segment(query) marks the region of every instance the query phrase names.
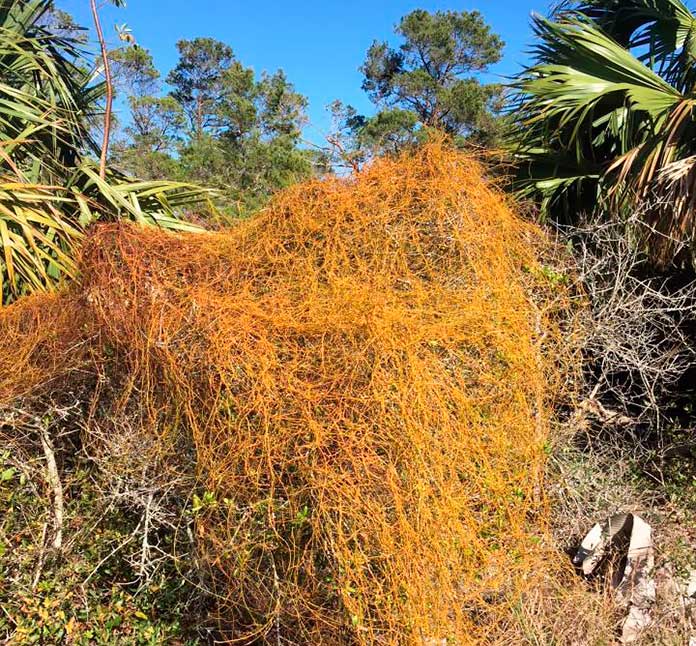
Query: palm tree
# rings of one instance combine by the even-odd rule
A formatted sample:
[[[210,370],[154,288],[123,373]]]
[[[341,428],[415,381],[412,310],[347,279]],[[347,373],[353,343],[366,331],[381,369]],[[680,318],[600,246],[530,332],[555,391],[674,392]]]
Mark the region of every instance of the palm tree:
[[[571,222],[598,208],[604,217],[628,219],[639,212],[644,225],[638,233],[653,261],[662,266],[674,260],[677,248],[684,249],[693,257],[696,220],[696,18],[680,0],[587,0],[562,4],[551,19],[533,16],[533,27],[538,41],[533,50],[534,64],[522,72],[514,83],[515,93],[511,108],[516,122],[510,137],[520,164],[518,187],[523,194],[539,198],[543,216]]]
[[[52,7],[52,0],[0,0],[0,302],[7,303],[28,292],[50,290],[76,273],[75,255],[85,227],[96,220],[122,218],[173,228],[196,229],[177,217],[178,210],[207,198],[205,190],[185,184],[170,182],[139,182],[110,168],[103,179],[96,163],[100,151],[90,135],[90,127],[99,113],[104,86],[94,81],[87,56],[74,36],[62,34],[46,26]]]

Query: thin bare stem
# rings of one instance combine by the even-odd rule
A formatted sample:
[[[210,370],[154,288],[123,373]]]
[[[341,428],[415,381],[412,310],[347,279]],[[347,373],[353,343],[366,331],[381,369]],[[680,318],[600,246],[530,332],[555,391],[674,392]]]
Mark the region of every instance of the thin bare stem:
[[[90,0],[91,8],[94,22],[101,50],[101,54],[104,68],[104,74],[106,85],[106,103],[104,117],[104,128],[99,171],[100,177],[104,180],[106,172],[106,165],[109,143],[111,124],[113,97],[113,86],[107,49],[103,33],[100,22],[96,0]]]
[[[64,507],[63,494],[63,490],[57,466],[55,455],[55,451],[48,430],[44,424],[40,429],[40,438],[46,461],[47,467],[47,480],[49,484],[53,495],[54,531],[52,545],[55,550],[60,550],[62,547],[62,538]]]

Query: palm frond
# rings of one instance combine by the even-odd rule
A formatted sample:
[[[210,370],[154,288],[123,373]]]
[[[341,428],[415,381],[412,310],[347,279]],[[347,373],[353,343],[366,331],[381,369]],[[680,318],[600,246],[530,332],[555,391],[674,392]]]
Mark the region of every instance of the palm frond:
[[[75,250],[81,236],[81,230],[62,214],[67,201],[61,194],[61,188],[16,182],[0,181],[0,246],[2,250],[0,257],[0,278],[3,300],[11,300],[28,291],[44,291],[61,282],[64,277],[72,277],[76,274],[75,259]]]
[[[692,192],[696,187],[690,170],[677,178],[677,169],[685,169],[679,162],[696,154],[696,76],[691,72],[696,58],[690,48],[696,33],[695,18],[680,0],[586,0],[565,3],[553,20],[534,17],[534,30],[539,42],[533,50],[535,63],[518,76],[513,86],[515,94],[511,107],[514,123],[509,142],[520,165],[517,187],[525,195],[536,195],[544,215],[564,219],[601,207],[606,217],[622,217],[637,209],[646,215],[651,238],[647,241],[659,263],[668,257],[666,240],[677,234],[680,240],[693,237],[696,221]]]
[[[566,11],[586,17],[625,48],[634,51],[638,59],[663,75],[670,83],[683,92],[693,74],[696,55],[696,18],[682,0],[582,0],[578,2],[565,2],[559,15]]]
[[[103,180],[91,158],[100,152],[90,135],[90,117],[98,112],[105,87],[91,77],[85,54],[73,39],[53,33],[44,26],[42,20],[51,8],[52,0],[0,0],[0,296],[4,304],[27,292],[50,289],[76,275],[76,256],[85,227],[98,220],[128,219],[143,224],[181,231],[199,231],[198,227],[181,219],[182,212],[210,200],[211,191],[183,183],[162,181],[142,182],[110,169]]]
[[[637,109],[644,110],[654,116],[670,108],[681,93],[648,67],[643,64],[617,42],[594,25],[578,19],[570,19],[560,22],[553,22],[539,16],[533,16],[534,31],[540,43],[532,50],[539,63],[528,69],[516,85],[522,93],[536,94],[550,100],[554,98],[561,104],[581,106],[589,101],[599,99],[612,93],[618,92],[627,97]]]

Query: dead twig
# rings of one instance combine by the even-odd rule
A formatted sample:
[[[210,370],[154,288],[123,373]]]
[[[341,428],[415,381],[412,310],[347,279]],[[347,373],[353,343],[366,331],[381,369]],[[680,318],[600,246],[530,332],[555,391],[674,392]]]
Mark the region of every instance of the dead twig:
[[[51,489],[53,498],[53,536],[52,545],[53,549],[58,550],[62,549],[62,540],[64,509],[64,502],[63,489],[56,461],[54,447],[46,424],[40,423],[39,432],[47,467],[47,481]]]

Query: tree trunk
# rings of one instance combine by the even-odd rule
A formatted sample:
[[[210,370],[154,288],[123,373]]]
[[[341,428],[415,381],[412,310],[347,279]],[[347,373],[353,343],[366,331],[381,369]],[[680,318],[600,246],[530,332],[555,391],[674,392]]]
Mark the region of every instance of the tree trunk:
[[[104,117],[104,129],[99,171],[100,176],[103,180],[105,177],[110,134],[113,97],[113,87],[108,55],[107,49],[100,22],[96,4],[96,0],[90,0],[92,13],[97,34],[101,50],[101,54],[104,67],[104,73],[106,85],[106,103]]]
[[[203,118],[202,114],[203,108],[203,100],[200,91],[197,96],[197,103],[196,126],[196,133],[197,141],[200,142],[202,134],[202,124]]]

